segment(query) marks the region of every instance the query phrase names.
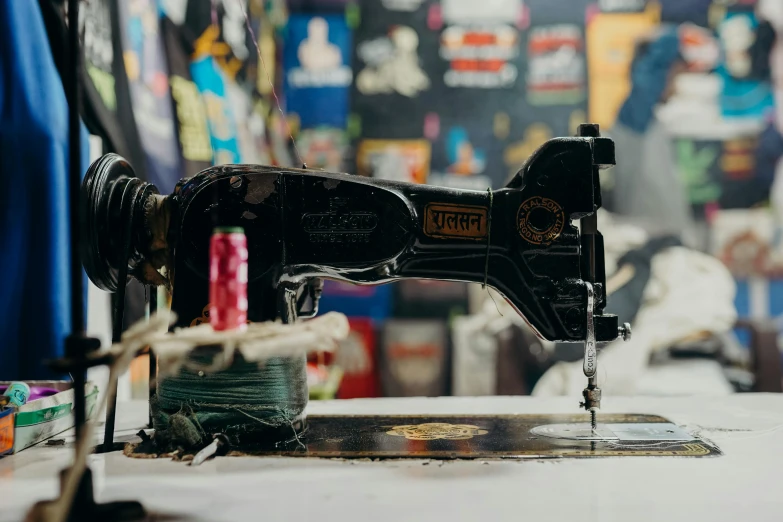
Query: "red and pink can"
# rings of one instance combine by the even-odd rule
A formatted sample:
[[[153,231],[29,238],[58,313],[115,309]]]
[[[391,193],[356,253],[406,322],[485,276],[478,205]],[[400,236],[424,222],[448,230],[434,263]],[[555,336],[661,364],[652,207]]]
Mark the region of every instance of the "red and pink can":
[[[221,330],[242,329],[246,328],[248,304],[247,295],[248,269],[248,251],[246,237],[241,227],[216,227],[211,237],[210,250],[210,323],[214,330]]]

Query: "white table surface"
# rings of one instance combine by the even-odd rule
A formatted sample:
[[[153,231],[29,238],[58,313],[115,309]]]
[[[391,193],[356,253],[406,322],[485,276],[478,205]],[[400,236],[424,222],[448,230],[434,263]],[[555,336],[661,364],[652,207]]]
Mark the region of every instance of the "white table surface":
[[[646,398],[605,397],[603,412],[659,414],[716,443],[725,454],[716,458],[643,457],[510,461],[393,461],[377,462],[282,458],[228,457],[213,459],[196,468],[166,460],[141,460],[126,458],[120,452],[90,457],[98,500],[139,499],[148,510],[166,520],[209,521],[263,520],[268,521],[433,521],[549,521],[608,522],[783,521],[783,395],[745,394],[714,397]],[[572,413],[577,411],[575,398],[492,397],[488,398],[388,399],[318,402],[309,405],[309,413],[357,414]],[[0,521],[20,521],[33,501],[53,497],[58,490],[57,472],[69,462],[72,454],[70,444],[64,447],[34,447],[0,460]],[[134,440],[136,431],[146,424],[145,402],[120,403],[117,430],[119,440]]]

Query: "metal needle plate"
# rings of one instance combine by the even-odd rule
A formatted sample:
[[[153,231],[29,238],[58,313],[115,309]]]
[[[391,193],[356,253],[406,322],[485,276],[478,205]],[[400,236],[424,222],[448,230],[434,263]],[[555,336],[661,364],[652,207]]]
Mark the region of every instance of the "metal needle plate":
[[[696,438],[675,424],[667,423],[641,423],[635,424],[625,423],[611,424],[609,427],[618,437],[619,441],[691,441],[696,439]]]
[[[696,439],[679,427],[671,423],[625,423],[599,424],[594,432],[588,423],[569,423],[567,424],[554,424],[538,426],[529,431],[533,434],[539,436],[571,440],[616,441],[620,442],[643,441],[658,441],[662,442],[675,441],[691,441]]]
[[[570,440],[619,441],[618,436],[605,425],[598,425],[597,429],[593,431],[589,423],[571,423],[567,424],[556,424],[537,426],[530,430],[531,433],[538,436]]]

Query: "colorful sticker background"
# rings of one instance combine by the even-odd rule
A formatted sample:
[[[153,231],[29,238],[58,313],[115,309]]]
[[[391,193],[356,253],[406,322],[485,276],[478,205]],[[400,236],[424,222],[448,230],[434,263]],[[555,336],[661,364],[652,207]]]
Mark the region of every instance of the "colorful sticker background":
[[[129,82],[135,119],[141,143],[147,158],[147,174],[150,182],[154,183],[163,193],[170,193],[180,178],[180,162],[168,76],[167,66],[160,29],[157,3],[152,0],[138,0],[131,2],[119,2],[120,23],[124,62]]]
[[[343,15],[325,15],[293,15],[289,18],[283,53],[284,87],[287,112],[297,117],[302,128],[321,126],[345,128],[349,109],[349,93],[353,78],[351,67],[352,34]]]

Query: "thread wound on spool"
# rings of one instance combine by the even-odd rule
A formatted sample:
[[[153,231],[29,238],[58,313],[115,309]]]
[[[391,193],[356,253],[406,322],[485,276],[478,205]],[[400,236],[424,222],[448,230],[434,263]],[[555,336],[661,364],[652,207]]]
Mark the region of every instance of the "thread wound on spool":
[[[276,358],[268,360],[260,366],[255,363],[248,363],[238,354],[229,368],[218,373],[201,375],[186,369],[181,370],[178,375],[159,380],[157,393],[157,406],[164,415],[179,412],[185,404],[192,408],[197,419],[206,431],[214,431],[263,429],[269,427],[289,426],[302,415],[308,400],[308,392],[306,380],[306,360],[305,356],[290,358]],[[201,354],[190,357],[208,357]]]

